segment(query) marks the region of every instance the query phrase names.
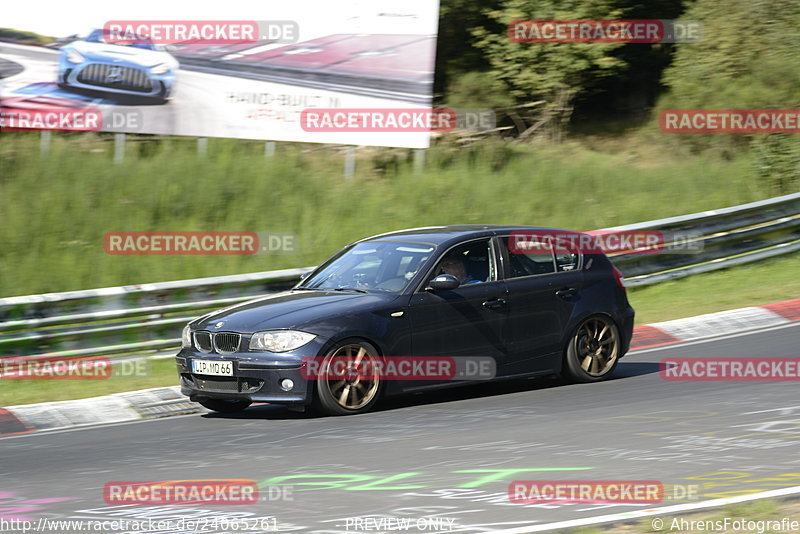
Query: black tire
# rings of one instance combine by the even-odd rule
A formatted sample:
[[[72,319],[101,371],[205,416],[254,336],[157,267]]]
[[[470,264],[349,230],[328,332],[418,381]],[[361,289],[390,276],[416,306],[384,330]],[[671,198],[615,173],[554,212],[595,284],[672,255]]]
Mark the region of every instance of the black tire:
[[[337,361],[352,362],[356,367],[369,359],[376,361],[380,359],[377,349],[367,341],[358,339],[350,339],[337,343],[324,357],[320,365],[320,374],[315,383],[314,405],[317,410],[328,415],[349,415],[367,412],[372,408],[379,398],[383,388],[383,381],[378,372],[378,366],[374,365],[367,367],[373,372],[366,378],[358,373],[352,373],[350,379],[344,376],[340,379],[330,377],[335,372],[333,363]],[[360,370],[366,367],[361,365]]]
[[[201,405],[212,411],[223,413],[234,413],[241,412],[252,404],[250,401],[240,400],[209,399],[208,399],[198,401]]]
[[[605,380],[611,376],[619,361],[621,347],[619,329],[610,317],[603,315],[595,315],[583,320],[568,341],[565,352],[564,375],[573,381],[587,383]]]

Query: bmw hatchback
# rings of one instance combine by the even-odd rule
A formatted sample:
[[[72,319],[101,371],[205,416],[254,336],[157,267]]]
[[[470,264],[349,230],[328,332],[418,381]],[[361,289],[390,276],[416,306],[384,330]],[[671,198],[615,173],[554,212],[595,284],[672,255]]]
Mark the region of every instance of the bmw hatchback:
[[[607,379],[630,346],[634,317],[620,273],[600,250],[585,244],[592,242],[588,234],[545,228],[476,225],[419,228],[378,235],[348,245],[302,279],[294,288],[207,314],[187,324],[182,334],[182,348],[176,357],[182,392],[211,410],[225,412],[241,411],[254,402],[316,407],[327,414],[342,415],[366,412],[383,396],[499,379],[561,374],[581,383]]]

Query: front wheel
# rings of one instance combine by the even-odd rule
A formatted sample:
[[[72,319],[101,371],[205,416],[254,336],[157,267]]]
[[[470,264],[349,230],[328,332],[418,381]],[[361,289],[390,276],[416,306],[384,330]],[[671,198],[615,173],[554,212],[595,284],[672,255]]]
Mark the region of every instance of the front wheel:
[[[223,413],[236,413],[242,411],[252,404],[250,401],[238,400],[210,399],[198,400],[201,405],[212,411]]]
[[[568,342],[565,355],[565,375],[577,382],[597,382],[608,378],[613,372],[617,365],[620,352],[620,340],[619,331],[613,320],[606,316],[599,315],[584,319]]]
[[[320,371],[316,384],[315,404],[323,412],[330,415],[348,415],[366,412],[377,402],[383,385],[379,371],[380,367],[378,351],[374,346],[364,340],[352,340],[339,343],[324,357],[320,366]]]

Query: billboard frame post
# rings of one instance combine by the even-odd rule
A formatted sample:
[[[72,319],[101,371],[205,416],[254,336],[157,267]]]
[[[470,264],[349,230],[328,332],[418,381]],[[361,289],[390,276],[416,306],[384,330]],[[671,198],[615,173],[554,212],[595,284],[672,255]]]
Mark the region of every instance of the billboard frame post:
[[[354,177],[356,166],[356,153],[357,147],[353,145],[348,145],[345,150],[344,175],[346,180],[350,180]]]
[[[47,158],[50,152],[50,148],[52,139],[52,131],[48,130],[43,130],[40,135],[40,155],[42,159]]]
[[[270,158],[274,157],[276,148],[276,142],[274,141],[269,141],[265,142],[265,150],[264,154],[266,158]]]
[[[208,137],[201,137],[197,139],[197,149],[199,157],[205,157],[207,153],[208,147]]]
[[[125,151],[126,133],[114,133],[114,153],[113,160],[114,164],[121,164],[124,159]]]
[[[423,172],[426,160],[426,149],[414,149],[413,163],[414,173],[419,174]]]

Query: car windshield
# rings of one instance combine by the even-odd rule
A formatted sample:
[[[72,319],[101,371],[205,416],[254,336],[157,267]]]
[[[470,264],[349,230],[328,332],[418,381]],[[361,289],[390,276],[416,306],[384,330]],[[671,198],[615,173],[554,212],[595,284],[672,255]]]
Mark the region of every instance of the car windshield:
[[[121,46],[126,46],[149,50],[157,50],[156,46],[149,38],[140,36],[131,36],[123,34],[117,36],[106,30],[94,30],[85,40],[85,42],[111,44]]]
[[[371,241],[356,244],[334,259],[319,271],[301,283],[300,289],[347,289],[388,292],[402,292],[436,248],[432,245],[416,243]]]

